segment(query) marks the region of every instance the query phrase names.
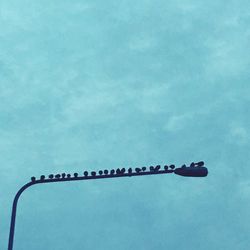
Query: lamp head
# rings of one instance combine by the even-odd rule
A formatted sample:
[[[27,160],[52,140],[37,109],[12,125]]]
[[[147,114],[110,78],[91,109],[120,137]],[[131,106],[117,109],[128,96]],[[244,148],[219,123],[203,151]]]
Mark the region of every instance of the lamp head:
[[[183,176],[192,177],[204,177],[208,175],[208,171],[206,167],[183,167],[179,168],[176,168],[174,171],[175,174]]]

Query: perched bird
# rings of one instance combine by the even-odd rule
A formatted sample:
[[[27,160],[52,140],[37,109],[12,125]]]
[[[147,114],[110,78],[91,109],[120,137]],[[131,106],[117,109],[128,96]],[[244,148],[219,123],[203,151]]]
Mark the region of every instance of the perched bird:
[[[157,171],[159,171],[161,167],[160,165],[157,165],[154,170]]]
[[[171,164],[169,167],[172,169],[176,168],[175,167],[175,165]]]
[[[140,173],[141,171],[141,169],[139,168],[135,168],[136,173]]]
[[[146,171],[146,167],[142,167],[142,171]]]
[[[180,167],[182,168],[186,168],[186,165],[184,164]]]
[[[119,168],[117,169],[116,170],[116,174],[118,174],[118,176],[121,172]]]
[[[150,166],[149,170],[150,168],[150,171],[154,171],[154,166]]]
[[[45,175],[41,175],[40,178],[40,180],[44,180],[45,179]]]
[[[197,162],[195,165],[198,167],[200,167],[204,166],[204,162],[203,161],[199,161],[201,162]]]
[[[164,170],[168,170],[168,165],[165,165],[164,168]]]
[[[115,171],[113,168],[110,172],[110,175],[114,175]]]
[[[88,175],[88,171],[84,171],[84,176],[87,177]]]
[[[31,180],[33,183],[36,179],[37,178],[33,176],[32,178],[31,176]]]
[[[94,171],[92,171],[91,174],[92,176],[96,176],[96,172]]]
[[[193,161],[190,165],[190,167],[195,167],[195,163]]]
[[[60,174],[56,174],[55,177],[55,178],[59,179],[57,178],[60,178],[61,175]]]
[[[124,168],[121,169],[121,174],[124,174],[126,171],[126,169]]]
[[[128,174],[132,174],[132,168],[129,168],[128,170]]]
[[[74,177],[77,178],[78,177],[78,173],[74,173]]]
[[[54,174],[50,174],[49,177],[49,179],[53,179],[54,178]]]
[[[101,170],[99,170],[99,175],[102,175],[103,173],[103,171]]]
[[[61,177],[64,178],[66,177],[66,174],[64,173],[62,173]]]
[[[108,175],[108,170],[105,169],[104,172],[105,175]]]
[[[70,178],[71,176],[71,174],[67,174],[67,178]]]

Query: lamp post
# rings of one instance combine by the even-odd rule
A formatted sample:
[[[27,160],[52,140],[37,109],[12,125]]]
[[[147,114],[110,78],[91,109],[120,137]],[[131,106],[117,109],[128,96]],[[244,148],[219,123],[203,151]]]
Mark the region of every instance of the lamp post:
[[[10,228],[9,237],[8,250],[13,250],[14,235],[15,229],[16,214],[18,201],[21,194],[28,188],[36,184],[43,184],[57,182],[75,181],[86,180],[100,179],[111,178],[125,177],[140,176],[162,174],[167,174],[174,173],[178,175],[192,177],[203,177],[207,176],[208,172],[207,168],[204,167],[204,162],[200,162],[196,163],[191,163],[189,167],[183,166],[176,169],[174,164],[169,166],[165,165],[163,170],[160,165],[154,166],[150,166],[149,170],[145,167],[132,169],[132,168],[127,169],[123,168],[114,170],[115,169],[109,170],[111,171],[105,170],[103,171],[101,170],[97,173],[93,171],[89,173],[86,170],[81,177],[78,173],[74,173],[73,176],[70,174],[55,174],[57,175],[50,174],[47,179],[43,174],[39,180],[31,176],[31,181],[22,186],[16,194],[13,203],[12,208]]]

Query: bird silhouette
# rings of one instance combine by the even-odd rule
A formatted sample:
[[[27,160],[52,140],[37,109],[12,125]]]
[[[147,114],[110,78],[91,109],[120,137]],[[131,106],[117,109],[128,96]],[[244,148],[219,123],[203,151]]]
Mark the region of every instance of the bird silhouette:
[[[136,173],[140,173],[141,171],[141,169],[139,168],[135,168]]]
[[[155,171],[159,171],[161,167],[162,166],[158,165],[154,168]]]
[[[33,183],[36,179],[37,178],[33,176],[32,178],[31,176],[31,180]]]
[[[40,180],[44,180],[45,179],[45,175],[41,175],[40,178]]]
[[[121,169],[121,174],[124,174],[126,171],[126,169],[124,168]]]
[[[203,161],[199,161],[201,162],[197,162],[195,165],[198,167],[200,167],[204,166],[204,162]]]
[[[96,176],[96,172],[94,171],[92,171],[91,174],[92,176]]]
[[[190,167],[195,167],[195,163],[193,161],[190,165]]]

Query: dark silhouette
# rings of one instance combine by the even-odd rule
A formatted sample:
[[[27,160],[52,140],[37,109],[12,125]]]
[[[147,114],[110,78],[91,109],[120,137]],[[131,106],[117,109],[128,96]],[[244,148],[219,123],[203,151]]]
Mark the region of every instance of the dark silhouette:
[[[160,165],[157,165],[154,170],[157,171],[159,171],[161,167]]]
[[[171,164],[169,167],[172,169],[176,168],[175,167],[175,165]]]
[[[40,180],[44,180],[45,179],[45,175],[41,175]]]
[[[141,169],[139,168],[135,168],[136,173],[140,173],[141,171]]]
[[[167,165],[164,166],[164,170],[160,170],[160,165],[155,166],[157,167],[150,166],[150,171],[146,171],[146,167],[140,168],[136,168],[134,172],[132,168],[127,169],[127,173],[125,167],[115,173],[115,171],[113,168],[108,175],[109,170],[104,170],[104,176],[102,170],[99,171],[99,175],[97,175],[95,171],[92,171],[90,176],[87,171],[84,171],[83,176],[79,176],[78,173],[74,173],[72,178],[71,174],[67,174],[63,173],[62,175],[58,174],[54,175],[55,174],[50,174],[47,179],[44,174],[38,179],[35,177],[31,177],[31,181],[26,184],[22,187],[20,189],[17,193],[14,199],[12,209],[9,238],[8,250],[13,250],[13,246],[15,227],[15,223],[17,207],[18,201],[21,194],[28,188],[33,185],[57,182],[73,181],[84,180],[88,180],[109,178],[122,177],[141,176],[146,175],[165,174],[174,173],[178,175],[184,176],[195,177],[204,177],[208,175],[208,170],[204,167],[204,163],[203,161],[189,165],[191,166],[186,168],[186,165],[182,165],[182,167],[174,169],[176,165],[171,165],[169,170]]]
[[[121,169],[121,174],[124,174],[126,171],[126,169],[124,168]]]
[[[96,176],[96,172],[94,171],[92,171],[91,174],[92,176]]]
[[[119,168],[116,170],[116,174],[121,174],[121,170]]]

